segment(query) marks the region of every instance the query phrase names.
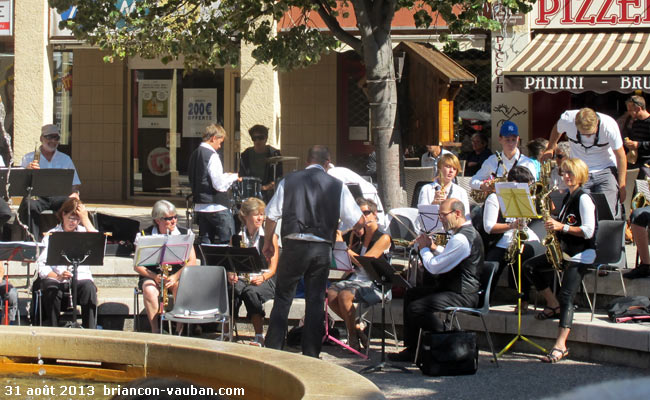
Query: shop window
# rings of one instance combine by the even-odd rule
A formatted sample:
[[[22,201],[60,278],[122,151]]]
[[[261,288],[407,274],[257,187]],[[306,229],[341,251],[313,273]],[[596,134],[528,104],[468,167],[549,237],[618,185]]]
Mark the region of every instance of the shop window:
[[[73,78],[73,51],[55,51],[53,54],[54,74],[53,78],[54,100],[54,111],[53,122],[60,128],[61,134],[60,146],[68,146],[68,151],[62,150],[69,154],[69,147],[71,143],[72,127],[72,100]]]

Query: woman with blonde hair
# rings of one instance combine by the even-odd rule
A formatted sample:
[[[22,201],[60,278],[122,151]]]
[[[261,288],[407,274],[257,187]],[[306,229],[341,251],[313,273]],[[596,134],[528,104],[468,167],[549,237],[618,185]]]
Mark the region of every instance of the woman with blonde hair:
[[[561,286],[557,298],[550,288],[553,272],[545,254],[531,259],[525,264],[525,270],[546,301],[546,308],[535,317],[541,320],[559,318],[559,331],[554,346],[547,355],[542,358],[542,362],[555,363],[565,358],[569,353],[566,343],[572,324],[574,307],[573,302],[583,277],[588,268],[592,266],[596,256],[595,247],[595,235],[597,224],[597,213],[593,199],[582,187],[588,179],[588,168],[585,162],[577,158],[570,158],[563,161],[560,166],[560,173],[569,190],[563,201],[558,220],[549,217],[545,223],[546,230],[554,232],[560,244],[563,255],[563,271]]]
[[[454,154],[446,153],[441,155],[438,161],[438,175],[432,183],[423,186],[420,191],[418,201],[418,205],[423,204],[440,204],[448,198],[456,198],[460,200],[465,207],[466,213],[466,218],[470,220],[469,213],[470,208],[468,194],[466,190],[453,182],[460,169],[460,162]]]

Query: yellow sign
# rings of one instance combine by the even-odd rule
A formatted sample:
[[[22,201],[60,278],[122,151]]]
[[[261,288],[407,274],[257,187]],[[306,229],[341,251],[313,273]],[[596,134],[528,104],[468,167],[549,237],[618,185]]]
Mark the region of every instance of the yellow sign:
[[[439,100],[439,108],[438,106],[439,114],[438,119],[439,123],[439,127],[438,132],[439,132],[438,139],[439,143],[452,142],[454,141],[453,109],[453,101],[449,101],[445,99]]]

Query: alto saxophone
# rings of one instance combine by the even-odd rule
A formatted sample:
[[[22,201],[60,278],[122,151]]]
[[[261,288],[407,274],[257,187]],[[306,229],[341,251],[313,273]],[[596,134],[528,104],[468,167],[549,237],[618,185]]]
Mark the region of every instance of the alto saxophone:
[[[507,264],[511,266],[518,262],[518,256],[520,252],[520,244],[529,239],[529,236],[527,232],[527,226],[522,229],[516,229],[513,235],[512,240],[510,244],[505,253],[504,258]],[[524,224],[528,223],[528,219],[524,219]]]
[[[507,178],[508,172],[503,164],[502,157],[500,152],[495,152],[495,156],[499,164],[503,166],[504,171],[504,175],[500,177],[498,175],[498,170],[493,173],[493,178],[492,178],[483,182],[488,184],[488,190],[472,189],[468,195],[477,203],[484,203],[488,196],[495,191],[495,184],[499,182],[506,182]]]
[[[161,271],[162,275],[161,280],[161,284],[162,288],[161,293],[161,312],[167,310],[169,303],[169,298],[168,289],[165,284],[165,282],[168,278],[172,270],[172,266],[168,264],[163,264],[161,267]]]
[[[438,246],[444,246],[448,243],[449,237],[450,236],[446,233],[436,233],[433,238],[433,242]]]
[[[555,231],[547,229],[547,234],[541,243],[544,246],[547,259],[554,269],[559,271],[563,270],[563,253]],[[555,187],[546,193],[545,193],[540,202],[543,220],[546,221],[550,216],[550,198],[547,197],[549,193],[556,189]]]

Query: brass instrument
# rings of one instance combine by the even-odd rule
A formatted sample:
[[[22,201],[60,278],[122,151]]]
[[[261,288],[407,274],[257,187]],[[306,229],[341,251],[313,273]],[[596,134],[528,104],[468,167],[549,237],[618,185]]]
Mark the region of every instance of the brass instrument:
[[[448,243],[449,237],[450,236],[446,233],[438,233],[434,235],[433,239],[433,243],[434,243],[438,246],[444,246]]]
[[[538,212],[542,217],[544,221],[550,218],[551,204],[550,193],[557,189],[557,186],[550,187],[551,172],[553,165],[549,160],[541,164],[540,178],[541,190],[537,194],[535,203],[538,208]],[[554,269],[559,271],[563,269],[563,253],[559,242],[557,236],[553,230],[547,230],[547,234],[542,241],[542,245],[544,246],[547,259]]]
[[[168,289],[165,284],[165,282],[168,278],[172,270],[172,266],[168,264],[163,264],[161,267],[161,297],[162,297],[161,301],[160,312],[166,311],[169,305],[169,298]]]
[[[630,206],[632,211],[637,210],[635,209],[645,207],[649,205],[650,205],[650,203],[643,193],[641,192],[640,192],[635,195],[631,201],[631,206]]]
[[[468,195],[477,203],[484,203],[486,199],[489,195],[495,191],[495,184],[499,182],[506,182],[507,180],[508,171],[505,168],[502,161],[502,157],[500,152],[495,152],[495,156],[497,159],[500,165],[502,165],[505,172],[503,176],[498,177],[498,170],[493,173],[494,177],[493,178],[483,182],[488,184],[488,188],[486,191],[478,189],[472,189]]]
[[[520,244],[529,239],[529,236],[527,232],[527,228],[526,226],[522,229],[516,229],[514,233],[510,244],[505,253],[504,258],[505,262],[509,265],[513,265],[518,262],[518,256],[520,252]],[[524,219],[523,223],[525,226],[528,222],[528,219]]]
[[[40,144],[37,143],[35,148],[33,161],[34,161],[38,163],[40,162],[41,152]]]
[[[398,238],[392,238],[393,244],[397,246],[406,247],[404,248],[413,246],[414,242],[415,241],[409,241],[404,239]]]

